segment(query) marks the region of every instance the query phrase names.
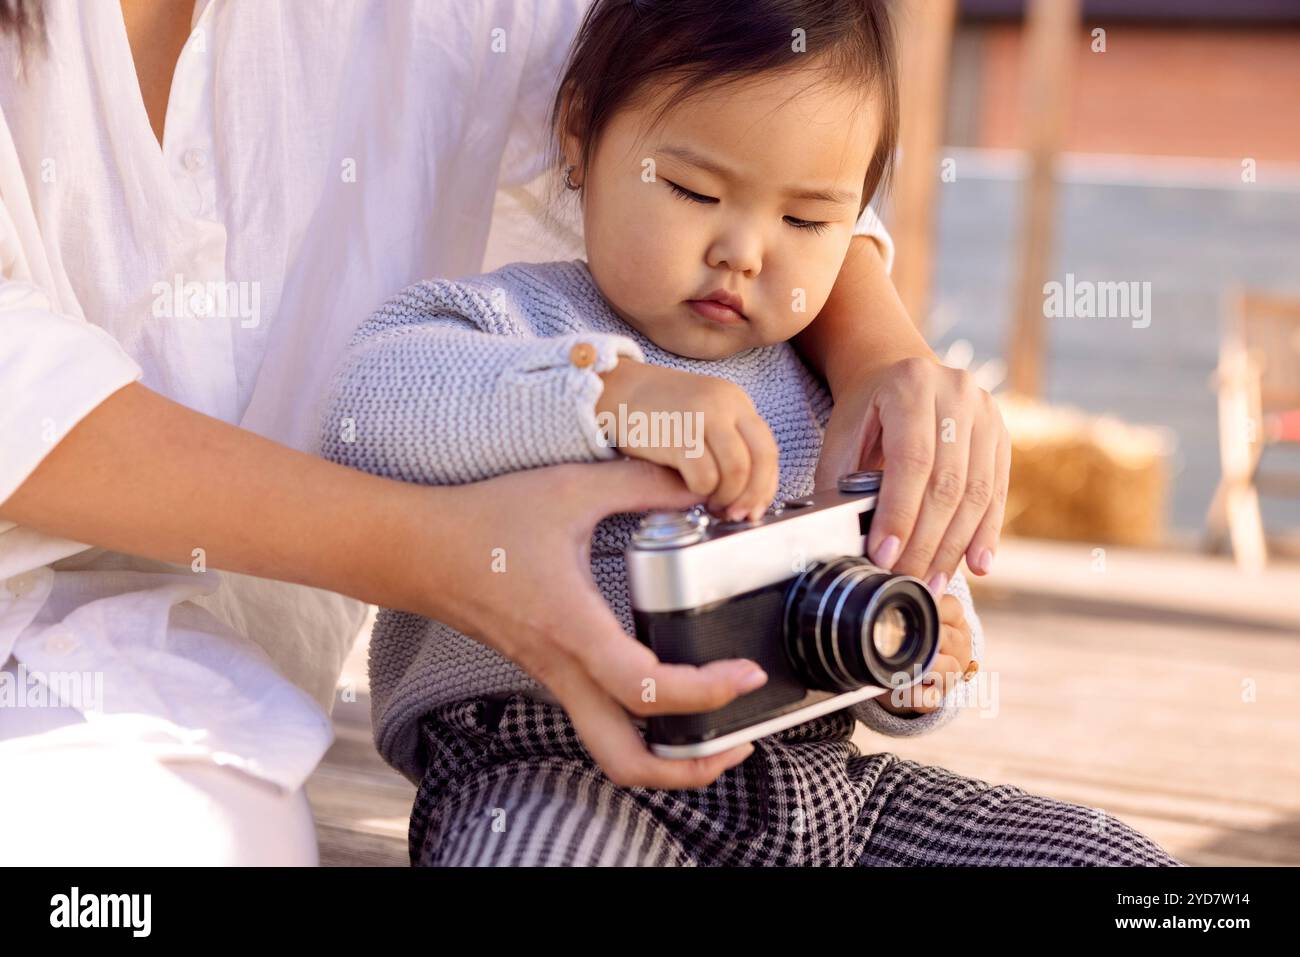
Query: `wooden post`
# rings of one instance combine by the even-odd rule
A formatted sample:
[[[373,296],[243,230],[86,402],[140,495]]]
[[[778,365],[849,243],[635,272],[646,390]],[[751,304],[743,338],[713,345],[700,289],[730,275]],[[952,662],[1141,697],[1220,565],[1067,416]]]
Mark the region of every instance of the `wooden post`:
[[[1022,61],[1024,90],[1023,131],[1027,168],[1023,189],[1019,278],[1009,347],[1009,388],[1013,394],[1036,399],[1042,392],[1044,347],[1043,320],[1043,286],[1051,269],[1056,187],[1054,172],[1062,134],[1068,76],[1076,53],[1074,45],[1080,41],[1080,0],[1029,0]]]
[[[913,322],[924,332],[928,310],[933,257],[935,192],[938,175],[937,159],[944,129],[947,77],[952,35],[957,11],[956,0],[909,0],[898,19],[901,108],[900,138],[891,232],[897,254],[891,277]]]

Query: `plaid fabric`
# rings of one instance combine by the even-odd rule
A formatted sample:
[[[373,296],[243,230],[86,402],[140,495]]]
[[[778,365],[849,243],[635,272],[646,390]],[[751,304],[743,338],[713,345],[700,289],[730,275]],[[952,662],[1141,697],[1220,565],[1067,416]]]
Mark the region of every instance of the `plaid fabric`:
[[[990,784],[885,753],[862,755],[850,740],[855,720],[843,710],[756,742],[754,754],[704,789],[672,791],[624,788],[611,784],[588,754],[563,709],[518,694],[507,699],[479,698],[442,706],[420,721],[427,769],[418,789],[409,825],[411,862],[421,866],[535,865],[749,866],[754,865],[987,865],[1182,866],[1134,828],[1099,810],[1032,795],[1015,786]]]

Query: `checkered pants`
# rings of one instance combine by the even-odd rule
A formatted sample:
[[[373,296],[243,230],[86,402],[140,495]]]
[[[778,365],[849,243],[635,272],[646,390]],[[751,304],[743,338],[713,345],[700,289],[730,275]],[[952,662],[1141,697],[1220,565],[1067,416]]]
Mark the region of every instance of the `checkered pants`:
[[[414,803],[409,832],[411,863],[428,866],[503,865],[867,865],[979,865],[1182,866],[1159,846],[1119,820],[1097,809],[1036,796],[1010,785],[993,785],[885,753],[862,755],[850,740],[855,723],[846,711],[837,712],[756,742],[754,754],[703,789],[670,791],[618,787],[609,781],[590,757],[563,709],[519,695],[504,700],[474,699],[445,706],[423,717],[421,731],[428,764]]]

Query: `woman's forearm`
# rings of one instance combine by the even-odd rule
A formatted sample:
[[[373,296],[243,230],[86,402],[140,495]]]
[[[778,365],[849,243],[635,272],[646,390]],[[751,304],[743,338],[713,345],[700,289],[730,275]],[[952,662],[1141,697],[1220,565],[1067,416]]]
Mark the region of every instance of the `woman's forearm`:
[[[888,274],[875,242],[866,236],[856,236],[851,241],[850,249],[827,302],[815,320],[795,338],[795,344],[806,361],[822,375],[834,396],[839,397],[874,373],[900,360],[912,357],[936,358],[907,313]]]
[[[289,448],[182,406],[136,383],[114,392],[71,430],[0,509],[0,518],[50,534],[117,551],[191,566],[200,548],[205,566],[320,587],[373,602],[405,607],[411,597],[392,573],[394,544],[404,542],[414,494],[454,495],[454,489],[422,489],[358,472]],[[436,581],[436,569],[425,569],[425,582]],[[423,533],[436,539],[438,531],[425,527]]]

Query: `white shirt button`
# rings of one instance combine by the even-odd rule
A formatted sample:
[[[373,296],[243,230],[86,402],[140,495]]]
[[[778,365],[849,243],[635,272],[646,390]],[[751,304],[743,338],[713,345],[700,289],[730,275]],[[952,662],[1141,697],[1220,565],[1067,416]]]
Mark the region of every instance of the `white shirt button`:
[[[38,579],[38,575],[34,570],[11,577],[5,583],[6,590],[14,597],[21,598],[30,593],[36,586]]]
[[[77,640],[64,630],[56,628],[50,631],[45,638],[44,645],[46,651],[53,655],[66,656],[77,648]]]
[[[192,173],[202,170],[206,165],[207,157],[204,150],[196,148],[190,148],[185,151],[182,157],[182,163],[186,170]]]

